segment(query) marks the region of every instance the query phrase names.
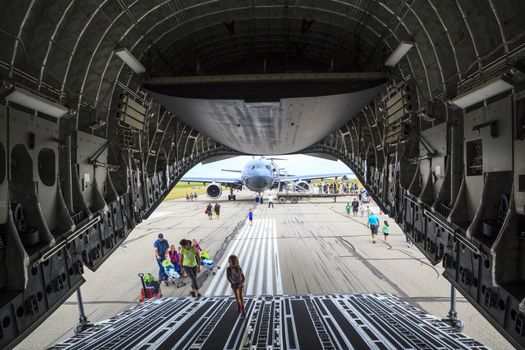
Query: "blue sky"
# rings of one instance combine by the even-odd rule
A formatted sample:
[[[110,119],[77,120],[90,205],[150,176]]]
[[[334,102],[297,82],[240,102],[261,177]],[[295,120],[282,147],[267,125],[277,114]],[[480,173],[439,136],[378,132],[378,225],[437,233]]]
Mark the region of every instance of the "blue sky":
[[[289,174],[298,175],[304,175],[338,173],[353,177],[353,173],[345,164],[340,161],[332,161],[310,156],[302,155],[288,155],[286,156],[271,156],[286,159],[274,161],[280,168],[284,168]],[[220,177],[233,178],[239,174],[228,172],[222,172],[221,169],[241,170],[246,163],[253,157],[250,156],[240,156],[204,165],[200,164],[191,169],[185,176],[192,177]]]

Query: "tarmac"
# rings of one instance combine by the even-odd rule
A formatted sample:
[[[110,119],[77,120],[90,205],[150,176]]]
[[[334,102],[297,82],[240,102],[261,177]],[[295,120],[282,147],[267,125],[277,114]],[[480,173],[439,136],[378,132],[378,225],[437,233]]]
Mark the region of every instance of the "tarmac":
[[[237,194],[238,201],[227,201],[224,193],[221,202],[221,217],[210,219],[203,213],[208,199],[200,198],[196,201],[175,200],[162,203],[148,219],[136,227],[121,247],[95,272],[87,270],[84,275],[86,282],[81,288],[87,317],[92,323],[108,319],[136,304],[141,286],[137,273],[150,272],[157,277],[158,271],[152,245],[161,231],[167,240],[177,246],[181,239],[196,239],[215,261],[216,268],[212,271],[202,271],[198,279],[202,283],[201,292],[204,296],[232,295],[225,277],[226,258],[231,254],[237,254],[246,276],[246,294],[251,296],[270,295],[380,293],[391,293],[433,315],[445,317],[449,310],[450,285],[442,275],[442,266],[432,266],[417,248],[407,246],[401,229],[388,217],[380,214],[381,221],[387,220],[391,226],[388,244],[380,236],[374,245],[366,225],[366,217],[347,215],[345,210],[346,200],[339,198],[335,204],[332,199],[313,199],[295,204],[277,204],[272,209],[265,203],[256,207],[253,193],[246,191]],[[73,296],[15,349],[39,349],[52,345],[73,335],[72,329],[78,322],[77,296]],[[458,294],[457,309],[459,318],[465,321],[464,333],[493,349],[508,349],[513,347],[463,298]],[[162,286],[163,296],[188,296],[190,289],[187,283],[184,287]],[[251,227],[246,220],[249,207],[254,207],[254,221]],[[371,206],[373,211],[380,212],[377,207]]]

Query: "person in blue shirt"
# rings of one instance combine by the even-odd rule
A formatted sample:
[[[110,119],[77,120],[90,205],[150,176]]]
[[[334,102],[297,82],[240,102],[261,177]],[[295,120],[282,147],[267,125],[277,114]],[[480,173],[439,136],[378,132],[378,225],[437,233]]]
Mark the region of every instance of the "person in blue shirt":
[[[380,221],[378,217],[375,213],[371,213],[367,221],[367,227],[369,227],[371,231],[373,243],[375,244],[376,242],[376,234],[377,236]]]
[[[162,263],[166,258],[169,259],[169,254],[168,256],[169,248],[169,244],[167,240],[165,240],[162,233],[158,233],[158,239],[154,243],[154,251],[155,255],[159,268],[159,283],[166,279],[166,285],[167,283],[167,277],[164,270]]]
[[[248,216],[250,227],[253,223],[253,212],[251,207],[249,210]]]

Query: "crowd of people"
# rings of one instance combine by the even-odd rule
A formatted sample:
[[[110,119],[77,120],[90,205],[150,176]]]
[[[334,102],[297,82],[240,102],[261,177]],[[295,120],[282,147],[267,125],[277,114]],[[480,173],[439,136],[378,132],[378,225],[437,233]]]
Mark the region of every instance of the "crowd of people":
[[[195,298],[201,298],[197,276],[201,268],[201,260],[208,257],[207,253],[203,250],[197,240],[192,240],[182,239],[179,243],[177,249],[174,244],[169,244],[162,233],[158,233],[157,239],[154,243],[154,254],[159,267],[159,272],[158,283],[164,282],[167,287],[168,284],[168,277],[165,270],[166,264],[168,262],[174,266],[176,271],[183,277],[188,276],[191,282],[191,288],[190,295]],[[245,278],[237,256],[232,254],[228,260],[228,266],[226,272],[226,277],[229,282],[238,305],[238,311],[241,315],[241,317],[245,317],[243,293]]]
[[[201,297],[197,276],[201,268],[201,259],[208,258],[207,253],[203,251],[197,240],[182,239],[177,247],[173,244],[169,244],[162,233],[159,233],[154,245],[155,257],[159,267],[159,284],[163,281],[168,285],[168,277],[166,273],[166,265],[170,264],[174,266],[175,271],[183,277],[188,276],[191,282],[191,296],[197,298]],[[388,244],[388,238],[390,234],[390,223],[386,220],[381,221],[378,215],[371,210],[370,203],[359,195],[357,184],[340,184],[341,188],[336,184],[325,184],[322,191],[338,191],[339,187],[343,191],[357,191],[356,196],[352,201],[347,203],[345,208],[347,216],[367,216],[366,222],[372,236],[372,241],[375,245],[377,237],[381,232],[384,242]],[[245,313],[243,296],[245,277],[238,258],[235,254],[228,257],[228,266],[226,270],[226,276],[236,300],[238,312],[244,317]],[[217,201],[213,206],[210,201],[205,208],[205,213],[211,221],[214,216],[219,219],[221,211],[221,206]],[[247,217],[249,225],[253,225],[254,215],[253,208],[249,208]],[[186,201],[192,201],[197,199],[197,193],[186,194]],[[273,198],[270,194],[268,198],[268,207],[273,207]],[[406,242],[409,248],[412,244],[409,237],[405,235]],[[256,206],[260,203],[259,196],[256,196]]]
[[[197,192],[190,192],[189,194],[187,193],[186,192],[185,197],[186,201],[193,201],[198,199],[198,195]]]
[[[388,237],[390,234],[390,226],[387,220],[383,220],[383,224],[381,227],[381,221],[378,216],[371,209],[369,203],[365,206],[365,203],[363,203],[360,196],[358,198],[354,198],[352,202],[348,202],[345,208],[347,216],[350,216],[352,211],[353,216],[358,216],[359,214],[362,218],[366,212],[367,220],[367,228],[369,228],[371,232],[373,244],[377,243],[376,242],[376,237],[378,234],[380,228],[383,235],[383,239],[385,243],[388,243]],[[408,247],[412,247],[412,242],[410,238],[405,233],[405,241]]]
[[[158,280],[160,283],[164,281],[165,285],[169,285],[165,267],[167,262],[171,263],[174,267],[177,273],[184,277],[188,276],[191,281],[192,290],[190,291],[191,296],[199,298],[201,296],[197,279],[197,275],[200,271],[201,263],[201,254],[203,254],[203,250],[199,244],[194,238],[193,241],[182,239],[179,243],[178,249],[174,245],[169,243],[162,233],[158,233],[157,239],[154,243],[154,254],[159,267],[159,275]]]
[[[320,183],[318,186],[320,194],[321,193],[330,194],[345,193],[356,194],[359,192],[359,188],[357,183],[343,182],[337,182],[333,183]]]

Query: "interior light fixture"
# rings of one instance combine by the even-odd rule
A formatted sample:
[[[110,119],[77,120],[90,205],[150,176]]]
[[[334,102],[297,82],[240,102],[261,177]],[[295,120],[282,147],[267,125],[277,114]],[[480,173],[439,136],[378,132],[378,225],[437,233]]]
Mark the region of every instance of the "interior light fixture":
[[[496,77],[475,88],[474,89],[460,95],[451,100],[451,103],[461,108],[466,108],[472,105],[492,97],[509,90],[513,88],[513,85],[505,81],[500,77]]]
[[[281,103],[279,102],[246,102],[244,103],[247,108],[270,108],[277,109],[280,107]]]
[[[385,62],[385,66],[393,67],[397,65],[399,62],[407,53],[414,45],[414,43],[413,42],[405,41],[401,41],[397,47],[387,59]]]
[[[115,54],[125,63],[137,74],[141,74],[146,72],[145,68],[141,63],[128,49],[124,48],[115,51]]]
[[[5,98],[8,101],[34,110],[42,113],[56,118],[60,118],[69,113],[69,109],[59,104],[53,102],[35,94],[29,91],[19,87],[13,87]]]
[[[525,60],[523,60],[515,63],[513,67],[512,67],[507,71],[502,74],[502,79],[511,84],[515,86],[518,85],[523,85],[525,82]]]

